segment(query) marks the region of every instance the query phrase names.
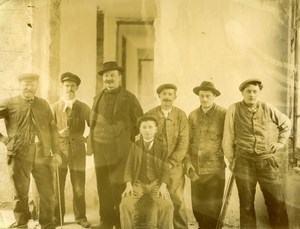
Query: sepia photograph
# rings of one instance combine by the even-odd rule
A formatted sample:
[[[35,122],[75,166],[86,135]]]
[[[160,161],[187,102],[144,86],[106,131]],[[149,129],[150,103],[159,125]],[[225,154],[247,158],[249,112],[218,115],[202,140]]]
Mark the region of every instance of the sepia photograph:
[[[300,229],[300,130],[300,119],[299,66],[300,42],[298,29],[300,20],[300,0],[0,0],[0,229],[12,228],[19,229],[199,229]]]

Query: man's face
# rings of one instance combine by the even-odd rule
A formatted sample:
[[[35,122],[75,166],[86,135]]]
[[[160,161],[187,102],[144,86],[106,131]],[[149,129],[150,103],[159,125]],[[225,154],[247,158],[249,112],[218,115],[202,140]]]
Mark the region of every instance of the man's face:
[[[173,103],[177,96],[176,95],[176,91],[173,89],[164,89],[160,92],[159,96],[161,103],[162,107],[169,108],[173,105]]]
[[[120,85],[122,77],[121,76],[120,72],[117,70],[110,70],[112,71],[108,71],[104,73],[103,72],[102,78],[103,76],[103,81],[104,85],[107,90],[112,90],[118,88]]]
[[[199,97],[201,106],[205,109],[208,109],[209,108],[214,104],[215,96],[212,91],[204,91],[200,90],[199,93]]]
[[[257,103],[260,92],[260,89],[258,85],[249,84],[242,92],[243,98],[245,102],[248,106],[252,106],[256,104]]]
[[[147,120],[149,121],[145,121],[141,122],[140,127],[139,129],[142,136],[144,140],[149,140],[153,138],[154,138],[154,136],[157,131],[157,127],[155,122],[151,120]]]
[[[62,82],[62,89],[64,98],[69,99],[70,99],[70,100],[75,98],[76,96],[76,92],[78,89],[78,87],[76,83],[72,81],[67,81],[69,80]]]
[[[26,80],[21,80],[20,83],[20,88],[22,95],[26,98],[31,98],[35,96],[33,95],[35,95],[38,88],[38,84],[39,84],[38,80],[28,80],[24,79]]]

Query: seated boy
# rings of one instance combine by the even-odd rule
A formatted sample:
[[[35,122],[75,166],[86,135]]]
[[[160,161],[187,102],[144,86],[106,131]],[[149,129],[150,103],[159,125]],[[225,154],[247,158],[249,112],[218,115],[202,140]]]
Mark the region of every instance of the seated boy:
[[[132,145],[127,162],[124,176],[126,187],[122,195],[122,201],[120,205],[120,217],[122,229],[130,229],[135,228],[136,224],[140,223],[138,219],[140,219],[138,214],[141,212],[136,209],[138,203],[142,196],[148,195],[152,198],[154,205],[153,209],[157,209],[157,211],[154,215],[155,220],[153,227],[157,228],[166,229],[173,228],[173,206],[167,187],[169,176],[169,167],[167,161],[167,155],[163,150],[161,145],[155,137],[155,133],[157,132],[157,121],[155,117],[149,115],[145,115],[138,119],[138,126],[140,131],[141,137]],[[142,206],[142,208],[149,209],[149,206]],[[147,214],[145,214],[144,220],[147,221]],[[150,211],[148,215],[149,216],[153,215]],[[153,219],[148,223],[153,224]]]

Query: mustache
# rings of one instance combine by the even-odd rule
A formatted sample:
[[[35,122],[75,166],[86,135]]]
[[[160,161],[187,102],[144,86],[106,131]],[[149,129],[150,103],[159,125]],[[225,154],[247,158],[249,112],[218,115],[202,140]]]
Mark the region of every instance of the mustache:
[[[23,90],[23,92],[31,92],[32,94],[33,90],[28,89],[24,89],[26,90]]]
[[[163,99],[164,102],[171,102],[171,100],[169,99]]]
[[[105,80],[104,83],[114,83],[114,80]]]

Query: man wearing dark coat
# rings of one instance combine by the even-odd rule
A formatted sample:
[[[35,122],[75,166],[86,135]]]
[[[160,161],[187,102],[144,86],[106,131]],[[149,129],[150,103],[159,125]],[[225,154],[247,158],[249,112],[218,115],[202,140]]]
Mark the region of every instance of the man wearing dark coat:
[[[61,162],[59,147],[58,133],[49,104],[43,99],[35,96],[38,87],[39,77],[37,74],[30,73],[19,76],[20,87],[21,91],[19,95],[0,101],[0,118],[5,120],[5,124],[8,136],[8,138],[0,134],[0,140],[6,144],[7,148],[7,160],[9,175],[12,182],[14,195],[13,210],[16,222],[9,227],[12,228],[28,228],[27,224],[31,216],[28,204],[28,195],[30,183],[30,173],[34,177],[40,199],[39,223],[42,229],[55,229],[53,222],[54,204],[54,166],[58,166]]]
[[[200,86],[195,87],[193,91],[199,98],[201,106],[191,112],[188,117],[190,129],[190,145],[188,153],[185,159],[185,167],[188,175],[191,179],[191,185],[192,207],[195,218],[198,223],[199,228],[215,229],[217,224],[219,214],[222,206],[222,202],[225,182],[225,165],[222,147],[222,141],[225,116],[226,110],[215,103],[215,98],[221,94],[215,87],[212,81],[203,81]]]
[[[56,195],[55,216],[54,221],[57,226],[64,221],[65,207],[65,197],[64,192],[67,173],[69,167],[71,181],[73,192],[73,209],[76,223],[87,229],[91,225],[87,220],[86,215],[85,188],[86,151],[84,133],[86,124],[89,125],[89,121],[90,109],[87,104],[80,101],[76,98],[76,92],[81,82],[80,78],[76,75],[70,72],[66,72],[61,75],[62,91],[63,95],[60,100],[53,104],[52,107],[54,117],[59,133],[60,145],[60,149],[62,153],[62,163],[59,167],[59,182],[61,206],[59,206],[59,202],[58,187],[56,190]],[[60,207],[62,211],[62,219],[60,219]]]
[[[89,142],[93,153],[96,173],[97,187],[100,205],[100,212],[101,221],[97,228],[112,228],[115,224],[116,228],[120,226],[119,206],[121,199],[121,195],[124,189],[124,171],[130,147],[135,138],[138,133],[137,120],[143,113],[142,109],[136,97],[130,92],[120,86],[122,78],[123,69],[118,66],[116,62],[112,61],[104,63],[103,68],[99,73],[103,79],[104,89],[95,97],[90,117],[90,122],[91,126]]]

